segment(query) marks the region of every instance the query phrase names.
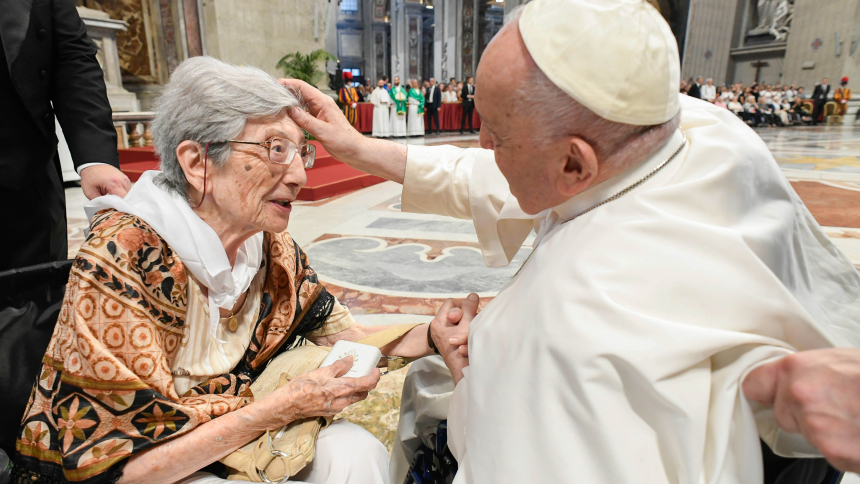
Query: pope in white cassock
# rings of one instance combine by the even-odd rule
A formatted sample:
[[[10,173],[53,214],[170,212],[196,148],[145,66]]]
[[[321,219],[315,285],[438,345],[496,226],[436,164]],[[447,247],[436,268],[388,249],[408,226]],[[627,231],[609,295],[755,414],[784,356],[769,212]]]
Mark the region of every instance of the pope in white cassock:
[[[294,120],[317,137],[332,155],[358,168],[404,184],[402,210],[472,219],[488,266],[506,266],[532,231],[536,232],[533,252],[520,271],[473,320],[476,300],[463,301],[461,324],[452,324],[449,301],[431,326],[431,335],[456,383],[447,413],[449,444],[460,466],[455,483],[762,483],[761,439],[782,456],[819,456],[818,450],[798,434],[782,431],[772,408],[749,402],[740,388],[751,370],[802,350],[860,346],[860,280],[853,266],[832,244],[794,192],[760,138],[729,111],[678,94],[680,70],[676,41],[662,16],[644,0],[535,0],[525,6],[486,48],[478,69],[476,106],[482,116],[481,149],[411,146],[355,137],[343,123],[333,103],[299,83],[315,117],[295,111]],[[422,412],[404,406],[403,415]]]
[[[390,116],[389,112],[392,101],[388,92],[384,87],[384,82],[380,79],[377,86],[371,94],[370,101],[374,107],[373,114],[372,137],[383,138],[391,136],[390,121]]]

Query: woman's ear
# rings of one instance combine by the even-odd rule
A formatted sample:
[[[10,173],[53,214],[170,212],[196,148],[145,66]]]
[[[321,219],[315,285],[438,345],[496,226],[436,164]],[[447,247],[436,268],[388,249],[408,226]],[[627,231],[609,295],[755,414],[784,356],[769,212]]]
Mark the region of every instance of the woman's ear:
[[[182,169],[189,184],[188,190],[189,196],[193,199],[204,190],[204,175],[206,170],[204,164],[204,155],[201,147],[199,143],[189,140],[185,140],[180,143],[176,149],[177,159]]]
[[[572,136],[568,141],[568,149],[566,154],[566,161],[558,178],[558,192],[569,198],[589,188],[597,178],[599,173],[599,167],[596,153],[590,144],[581,138]]]

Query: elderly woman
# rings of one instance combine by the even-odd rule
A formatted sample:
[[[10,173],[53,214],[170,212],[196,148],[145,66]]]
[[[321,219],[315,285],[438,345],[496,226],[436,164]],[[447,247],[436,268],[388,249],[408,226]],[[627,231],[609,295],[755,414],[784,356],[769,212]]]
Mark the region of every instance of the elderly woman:
[[[360,326],[320,282],[308,259],[286,231],[293,201],[306,181],[305,168],[312,165],[315,152],[286,112],[301,105],[294,94],[260,69],[228,65],[209,57],[194,57],[178,66],[159,101],[153,126],[154,141],[161,160],[161,172],[146,172],[124,199],[111,196],[96,199],[86,208],[91,217],[89,233],[75,260],[59,318],[20,430],[15,482],[128,482],[223,482],[211,474],[193,474],[210,465],[270,430],[309,416],[333,416],[350,404],[363,399],[378,381],[379,371],[363,378],[338,378],[350,368],[350,358],[299,377],[263,398],[254,399],[249,387],[271,359],[306,339],[328,347],[339,339],[358,340],[378,330]],[[292,479],[315,483],[388,483],[388,454],[383,445],[364,429],[339,420],[320,432],[314,461]],[[425,324],[384,348],[382,353],[411,357],[430,355]]]

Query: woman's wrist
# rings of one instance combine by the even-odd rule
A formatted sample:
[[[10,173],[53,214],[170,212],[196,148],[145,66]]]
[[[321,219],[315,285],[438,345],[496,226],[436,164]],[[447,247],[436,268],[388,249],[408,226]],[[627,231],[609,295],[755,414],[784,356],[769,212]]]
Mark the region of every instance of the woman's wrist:
[[[260,433],[287,425],[295,419],[295,406],[293,402],[293,392],[287,388],[277,390],[263,398],[255,401],[232,413],[243,427]],[[275,395],[286,391],[288,395]]]

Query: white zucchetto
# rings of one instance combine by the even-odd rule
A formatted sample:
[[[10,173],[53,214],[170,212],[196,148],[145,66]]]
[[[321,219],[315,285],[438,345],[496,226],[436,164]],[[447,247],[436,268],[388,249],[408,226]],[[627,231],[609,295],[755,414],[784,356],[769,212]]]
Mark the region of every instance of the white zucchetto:
[[[676,40],[669,26],[657,10],[644,0],[534,0],[525,7],[519,19],[519,28],[526,47],[541,71],[558,87],[602,118],[619,123],[647,126],[661,124],[672,119],[679,111],[680,60]]]

